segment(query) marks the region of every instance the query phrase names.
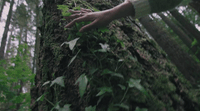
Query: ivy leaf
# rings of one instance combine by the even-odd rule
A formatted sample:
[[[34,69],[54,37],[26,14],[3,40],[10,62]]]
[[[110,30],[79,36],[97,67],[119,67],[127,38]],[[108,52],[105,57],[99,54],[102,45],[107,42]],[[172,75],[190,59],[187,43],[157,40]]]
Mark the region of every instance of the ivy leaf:
[[[123,90],[127,89],[126,88],[126,87],[120,84],[117,85]]]
[[[122,74],[113,72],[107,69],[104,69],[102,73],[100,74],[102,75],[106,74],[110,74],[111,76],[115,76],[123,79],[124,77]]]
[[[100,96],[107,92],[109,93],[113,92],[112,91],[111,87],[100,87],[102,88],[97,88],[101,91],[95,96]]]
[[[84,74],[82,74],[77,80],[75,83],[75,84],[79,83],[79,92],[81,97],[81,99],[84,94],[88,81],[87,76]]]
[[[96,106],[92,107],[93,106],[88,106],[90,107],[86,107],[85,110],[86,111],[96,111]]]
[[[66,87],[64,85],[64,81],[63,76],[59,77],[58,77],[54,80],[52,82],[50,86],[50,87],[55,84],[57,84],[63,87]]]
[[[138,80],[130,79],[128,82],[130,88],[134,87],[141,91],[142,92],[146,95],[148,96],[148,93],[147,92],[141,84],[140,85],[141,80],[139,78]]]
[[[135,87],[141,88],[140,82],[142,81],[139,79],[138,80],[130,79],[128,83],[129,83],[129,86],[130,88]]]
[[[106,44],[99,43],[99,45],[100,45],[102,49],[97,50],[100,52],[106,52],[110,50],[109,45],[105,43]]]
[[[116,104],[113,106],[117,106],[127,110],[129,110],[129,106],[122,103],[123,104]]]
[[[191,45],[191,48],[196,45],[198,44],[198,42],[195,38]]]
[[[68,65],[68,67],[69,67],[71,63],[75,60],[77,56],[80,51],[80,49],[75,56],[71,59]]]
[[[119,108],[113,105],[113,104],[112,102],[109,106],[107,111],[119,111]]]
[[[71,104],[66,104],[66,106],[65,104],[63,108],[59,108],[58,110],[61,111],[71,111],[70,108]]]
[[[46,81],[42,86],[44,86],[50,83],[50,81]]]
[[[140,109],[139,107],[136,107],[135,111],[148,111],[148,109],[144,108]]]
[[[64,44],[68,44],[70,49],[70,50],[74,50],[73,49],[76,44],[76,42],[80,39],[78,38],[75,39],[71,41],[62,43],[61,46],[61,48]]]
[[[74,7],[73,10],[81,10],[80,6],[76,7]]]
[[[44,94],[40,96],[36,101],[38,102],[39,101],[43,101],[44,99]]]
[[[103,28],[99,28],[98,31],[103,32],[101,33],[109,32],[109,29],[105,27],[101,27]]]

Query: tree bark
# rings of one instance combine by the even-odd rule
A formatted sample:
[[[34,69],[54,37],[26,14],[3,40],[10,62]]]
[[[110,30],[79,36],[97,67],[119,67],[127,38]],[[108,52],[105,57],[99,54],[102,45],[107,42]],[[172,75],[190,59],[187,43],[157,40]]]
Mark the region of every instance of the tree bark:
[[[69,103],[72,111],[85,111],[86,106],[96,107],[96,111],[107,111],[108,109],[112,111],[125,111],[123,110],[135,111],[136,107],[146,108],[150,111],[162,111],[189,110],[198,111],[199,104],[196,100],[191,99],[185,89],[186,89],[192,92],[188,86],[187,87],[188,82],[167,59],[164,52],[159,48],[157,44],[139,31],[137,30],[139,29],[130,18],[126,18],[115,21],[109,25],[109,31],[105,32],[99,29],[99,31],[95,29],[86,33],[78,33],[79,27],[74,27],[70,30],[64,30],[64,26],[68,23],[65,21],[60,21],[63,17],[60,10],[57,9],[57,5],[66,4],[65,0],[44,0],[43,15],[43,23],[41,31],[39,62],[39,68],[35,77],[35,86],[31,90],[31,111],[50,111],[57,103],[61,107]],[[79,0],[76,5],[85,8],[93,6],[101,10],[104,10],[110,8],[119,4],[121,0],[106,1],[88,0],[89,2]],[[82,74],[86,75],[89,81],[86,91],[82,98],[80,97],[78,84],[74,85],[76,81]],[[141,80],[141,84],[148,93],[144,94],[136,88],[128,88],[129,86],[127,82],[131,79]],[[50,87],[49,84],[41,86],[46,82],[55,80],[58,77],[63,77],[65,87],[55,84]],[[73,40],[80,37],[72,52],[66,44],[60,47],[63,42]],[[102,44],[109,45],[110,49],[106,52],[99,52]],[[101,97],[98,94],[103,87],[106,91]],[[114,71],[111,75],[102,73],[107,70]],[[73,3],[69,8],[75,5],[73,1],[72,0],[68,0],[67,4]],[[113,74],[120,74],[122,75],[119,77],[110,76]],[[125,90],[121,90],[120,85],[125,86]],[[76,57],[73,62],[69,61],[74,57]],[[44,97],[42,102],[39,97]],[[177,100],[181,97],[181,101]]]
[[[191,24],[189,20],[188,20],[177,11],[179,10],[172,10],[174,11],[170,11],[170,12],[175,19],[186,29],[189,31],[192,36],[193,34],[193,38],[194,36],[199,43],[200,43],[200,33],[193,24]]]
[[[4,59],[5,45],[6,47],[7,36],[9,29],[10,22],[12,17],[12,12],[14,11],[12,11],[14,3],[14,0],[12,0],[10,4],[10,7],[9,12],[7,18],[6,24],[3,35],[1,43],[0,52],[0,60]]]
[[[4,6],[6,2],[6,0],[3,0],[2,3],[0,11],[0,22],[1,20],[2,14]]]
[[[35,16],[36,22],[36,28],[37,26],[35,37],[36,37],[35,44],[35,49],[34,53],[33,66],[32,72],[35,73],[37,73],[33,70],[36,70],[36,72],[38,68],[39,70],[38,62],[39,64],[39,58],[38,60],[39,55],[40,43],[39,45],[40,41],[39,32],[38,26],[39,28],[39,11],[40,13],[39,6],[39,1],[38,0],[34,3],[36,3],[36,18]]]
[[[191,48],[192,42],[192,40],[186,35],[188,34],[185,34],[183,30],[182,30],[172,22],[167,17],[161,13],[157,14],[162,18],[163,21],[175,32],[187,47],[192,50],[193,54],[194,54],[198,51],[196,46],[195,46]],[[200,60],[200,53],[196,55],[199,60]]]
[[[11,39],[13,35],[14,27],[14,25],[11,31],[11,33],[9,37],[6,51],[5,57],[8,61],[9,56],[8,58],[9,54],[7,53],[9,53],[11,48],[10,49],[11,45]]]

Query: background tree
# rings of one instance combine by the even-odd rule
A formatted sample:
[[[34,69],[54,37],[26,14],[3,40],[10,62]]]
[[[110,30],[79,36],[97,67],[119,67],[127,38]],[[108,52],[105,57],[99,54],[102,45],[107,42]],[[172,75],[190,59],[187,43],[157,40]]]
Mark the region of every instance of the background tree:
[[[9,14],[8,14],[5,28],[1,42],[0,53],[0,60],[4,59],[5,48],[6,46],[7,36],[9,29],[11,19],[13,10],[11,9],[13,9],[14,1],[15,0],[12,0],[10,4]]]

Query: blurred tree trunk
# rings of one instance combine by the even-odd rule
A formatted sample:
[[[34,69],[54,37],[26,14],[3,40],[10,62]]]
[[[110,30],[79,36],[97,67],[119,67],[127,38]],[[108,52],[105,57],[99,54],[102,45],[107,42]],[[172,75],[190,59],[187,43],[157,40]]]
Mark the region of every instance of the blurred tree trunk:
[[[114,21],[109,26],[108,32],[104,32],[105,30],[100,29],[98,30],[94,29],[89,32],[80,34],[76,26],[69,30],[64,30],[64,26],[68,23],[62,20],[63,18],[61,11],[57,9],[57,5],[68,5],[70,9],[75,5],[73,0],[68,0],[67,2],[64,0],[43,0],[44,4],[43,9],[43,24],[40,30],[41,31],[39,61],[39,68],[36,73],[35,80],[35,85],[31,90],[31,111],[49,111],[53,108],[61,109],[65,104],[65,108],[69,105],[72,111],[85,111],[85,107],[96,107],[96,111],[123,111],[127,110],[131,111],[135,111],[136,107],[146,108],[150,111],[173,111],[177,110],[194,111],[199,111],[199,104],[189,96],[185,89],[186,89],[192,92],[189,87],[187,87],[188,82],[167,59],[164,53],[153,40],[149,38],[139,31],[139,28],[130,17]],[[76,3],[76,5],[85,8],[93,6],[101,10],[109,9],[119,4],[121,0],[112,0],[108,1],[94,0],[81,0]],[[78,84],[74,84],[82,74],[86,75],[89,81],[86,91],[82,98],[80,97]],[[144,94],[135,88],[129,88],[127,81],[134,79],[141,81],[141,85],[145,88],[148,94]],[[73,40],[80,37],[72,52],[67,45],[61,46],[62,42]],[[63,79],[56,82],[59,84],[63,82],[64,88],[56,84],[51,86],[48,84],[42,85],[59,78],[57,77],[63,77]],[[99,52],[102,44],[109,45],[110,50],[103,52]],[[108,74],[102,75],[107,70],[113,71],[112,74],[121,74],[121,77],[113,77]],[[104,92],[101,97],[98,94],[102,88],[105,88]],[[125,87],[119,87],[120,85]],[[71,6],[67,4],[72,4]]]
[[[7,56],[9,56],[8,52],[9,54],[11,47],[11,40],[13,35],[14,29],[14,25],[11,30],[11,33],[9,37],[7,47],[5,57],[7,61],[9,57]]]
[[[0,53],[0,60],[4,59],[5,45],[6,47],[7,36],[9,29],[10,23],[12,16],[12,12],[14,11],[12,11],[14,3],[14,0],[12,0],[10,3],[10,7],[9,12],[7,18],[6,24],[3,35],[1,42]]]
[[[36,10],[35,8],[36,12],[36,18],[35,16],[36,22],[36,29],[37,27],[35,37],[36,37],[35,42],[35,49],[34,53],[33,66],[32,72],[35,73],[36,73],[34,70],[38,71],[36,70],[39,69],[38,62],[39,62],[38,58],[39,54],[40,43],[38,42],[40,42],[39,31],[38,26],[39,28],[39,11],[40,13],[39,4],[39,0],[36,0],[35,4],[36,2]]]
[[[186,29],[190,32],[191,36],[192,34],[194,38],[195,37],[198,42],[200,43],[200,33],[193,24],[191,24],[189,20],[188,20],[182,15],[177,11],[179,10],[172,10],[174,11],[170,11],[170,12],[175,19]]]
[[[171,39],[170,35],[161,27],[158,26],[154,21],[150,19],[151,18],[147,16],[140,18],[140,22],[146,29],[155,40],[162,48],[167,54],[172,62],[176,65],[179,70],[191,83],[196,84],[196,83],[199,79],[200,66],[185,52],[181,49],[177,43]]]
[[[21,93],[23,93],[23,88],[24,84],[22,80],[19,80],[18,85],[20,85],[20,87],[17,91],[17,96],[20,96]],[[22,103],[17,103],[16,106],[16,111],[19,111],[20,108]]]
[[[6,2],[6,0],[3,0],[2,3],[0,11],[0,22],[1,20],[2,14],[4,6]]]
[[[187,47],[192,50],[192,51],[194,55],[197,51],[197,46],[195,46],[191,48],[192,42],[192,40],[186,35],[188,34],[185,34],[183,30],[182,30],[169,19],[164,15],[161,13],[158,14],[167,25],[176,33],[183,42],[185,44],[186,44]],[[199,60],[200,60],[200,53],[196,55]]]
[[[200,16],[200,1],[193,1],[189,3],[189,7],[190,6],[198,12]]]

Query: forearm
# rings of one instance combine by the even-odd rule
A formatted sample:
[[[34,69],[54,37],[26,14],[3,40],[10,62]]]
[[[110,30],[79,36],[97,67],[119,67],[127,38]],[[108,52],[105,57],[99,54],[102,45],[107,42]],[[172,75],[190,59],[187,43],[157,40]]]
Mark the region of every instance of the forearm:
[[[111,15],[113,20],[116,19],[117,19],[128,16],[134,16],[135,15],[134,11],[135,12],[133,5],[132,6],[131,2],[127,1],[113,8],[108,10],[110,13],[110,17]]]

